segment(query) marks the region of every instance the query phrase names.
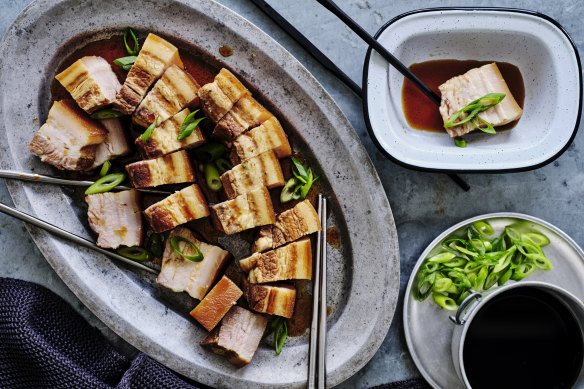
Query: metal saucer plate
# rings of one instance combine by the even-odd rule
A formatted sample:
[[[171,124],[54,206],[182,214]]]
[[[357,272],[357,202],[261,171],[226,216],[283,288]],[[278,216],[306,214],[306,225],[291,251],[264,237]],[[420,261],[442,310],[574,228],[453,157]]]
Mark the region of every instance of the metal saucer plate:
[[[406,290],[404,305],[404,327],[406,342],[414,362],[423,376],[432,387],[444,389],[464,389],[465,387],[456,374],[452,360],[451,349],[451,341],[454,325],[448,318],[451,312],[441,309],[429,300],[421,302],[415,300],[412,293],[412,286],[416,275],[425,258],[441,251],[440,243],[448,236],[466,232],[466,228],[474,222],[480,220],[487,220],[499,235],[506,225],[518,223],[523,227],[545,234],[552,242],[542,250],[554,265],[553,271],[537,271],[528,277],[529,280],[542,281],[557,285],[571,292],[579,298],[584,300],[584,251],[565,233],[553,225],[535,217],[517,213],[504,212],[487,214],[468,219],[451,227],[438,236],[424,251],[419,258],[412,272]]]

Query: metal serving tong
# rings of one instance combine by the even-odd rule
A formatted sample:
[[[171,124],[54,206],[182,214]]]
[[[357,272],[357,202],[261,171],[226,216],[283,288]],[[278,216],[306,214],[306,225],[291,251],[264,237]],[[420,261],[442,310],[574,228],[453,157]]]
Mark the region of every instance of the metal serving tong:
[[[326,284],[327,256],[326,247],[327,225],[327,204],[326,199],[319,193],[318,200],[318,213],[322,229],[317,232],[317,247],[314,278],[313,285],[313,301],[312,320],[310,338],[308,384],[309,389],[315,388],[324,389],[326,386],[326,341],[327,319],[326,290]]]

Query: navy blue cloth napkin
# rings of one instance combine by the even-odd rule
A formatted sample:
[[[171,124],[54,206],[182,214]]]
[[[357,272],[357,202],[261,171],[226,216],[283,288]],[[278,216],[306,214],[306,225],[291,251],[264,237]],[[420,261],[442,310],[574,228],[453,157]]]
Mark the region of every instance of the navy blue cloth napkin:
[[[60,388],[149,389],[147,388],[190,389],[196,388],[159,363],[142,353],[132,360],[122,355],[112,347],[98,330],[90,326],[73,308],[57,295],[42,286],[25,281],[7,278],[0,278],[0,387],[9,389]],[[409,380],[386,385],[378,388],[397,389],[423,389],[427,387],[423,381]]]

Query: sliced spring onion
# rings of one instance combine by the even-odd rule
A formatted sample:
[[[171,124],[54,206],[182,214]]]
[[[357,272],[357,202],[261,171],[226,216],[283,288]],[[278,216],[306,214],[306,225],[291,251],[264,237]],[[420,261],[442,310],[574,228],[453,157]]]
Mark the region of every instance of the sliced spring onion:
[[[501,286],[502,286],[510,279],[513,272],[513,268],[509,267],[500,277],[498,280],[498,285]]]
[[[462,267],[466,265],[468,261],[466,259],[458,257],[456,257],[450,261],[444,262],[443,265],[447,267],[453,268],[457,268]]]
[[[483,286],[484,290],[487,290],[491,288],[499,279],[501,275],[501,273],[496,273],[492,271],[491,271],[489,275],[487,277],[485,281]]]
[[[297,181],[295,177],[291,177],[287,182],[283,188],[280,195],[280,201],[281,203],[285,203],[290,201],[293,200],[294,189],[296,186]]]
[[[490,93],[482,97],[471,102],[466,106],[453,114],[444,125],[445,128],[455,127],[470,121],[474,123],[474,119],[478,117],[478,113],[482,112],[494,106],[499,103],[505,98],[505,94],[499,93]],[[469,114],[463,119],[457,122],[458,117],[465,113]],[[487,122],[479,118],[482,122],[486,123]],[[480,127],[476,126],[482,130]]]
[[[203,166],[203,171],[205,178],[206,183],[209,188],[214,191],[219,191],[222,187],[222,183],[220,179],[219,173],[214,163],[207,162]]]
[[[447,310],[456,310],[458,307],[457,303],[451,298],[442,294],[434,293],[433,295],[433,299],[436,304],[443,308]]]
[[[442,263],[450,261],[456,257],[455,253],[445,252],[433,256],[428,259],[428,262],[433,262]]]
[[[170,238],[170,244],[174,251],[182,257],[188,260],[195,262],[199,262],[203,260],[204,256],[196,245],[191,241],[183,237],[179,236],[174,236]],[[195,250],[196,254],[194,255],[187,255],[183,253],[179,247],[179,242],[184,242],[189,245]]]
[[[114,60],[113,63],[121,67],[122,67],[123,70],[128,71],[131,69],[135,62],[137,58],[136,56],[125,56],[127,57],[122,57]]]
[[[125,177],[124,173],[113,173],[105,176],[101,178],[96,181],[90,186],[89,186],[85,192],[86,195],[91,195],[93,194],[109,192],[124,181]]]
[[[159,116],[157,115],[153,123],[150,124],[150,125],[140,137],[142,141],[146,142],[149,140],[153,133],[155,129],[158,124]]]
[[[207,143],[200,147],[194,150],[194,155],[196,159],[205,162],[211,162],[221,157],[225,154],[227,149],[223,144],[215,142],[210,142],[212,143]]]
[[[293,192],[292,199],[296,200],[297,199],[305,198],[313,184],[319,177],[314,177],[311,168],[306,167],[301,164],[295,157],[291,157],[292,165],[292,172],[297,181],[296,187]]]
[[[281,317],[279,326],[275,329],[274,334],[275,351],[276,355],[280,355],[282,351],[283,346],[286,340],[288,332],[286,319],[282,318]]]
[[[459,147],[460,148],[466,148],[467,144],[465,139],[461,138],[454,138],[454,142],[455,146]]]
[[[489,272],[487,267],[483,266],[479,271],[477,274],[476,278],[473,283],[473,290],[482,290],[485,281],[487,277]]]
[[[531,274],[538,268],[535,264],[531,263],[524,262],[515,268],[511,278],[512,279],[516,281],[519,281]]]
[[[116,110],[110,109],[101,109],[91,114],[90,117],[94,119],[102,120],[116,118],[120,117],[125,115],[121,112]]]
[[[433,288],[432,287],[433,292],[440,293],[446,292],[450,287],[453,284],[451,279],[447,278],[441,278],[435,281]]]
[[[540,247],[544,247],[550,244],[550,241],[548,237],[543,234],[537,233],[526,233],[521,235],[523,236],[521,238],[524,242],[526,238],[528,238],[533,242]]]
[[[127,53],[131,56],[137,56],[140,50],[139,51],[139,46],[138,41],[135,34],[131,28],[128,28],[124,33],[124,42]],[[133,49],[130,48],[128,42],[128,36],[132,38],[133,44]]]
[[[161,257],[163,254],[164,248],[161,235],[157,233],[152,233],[149,237],[146,246],[151,253],[157,258]]]
[[[482,235],[487,237],[492,235],[494,234],[494,230],[487,221],[478,221],[474,223],[473,224],[474,228]]]
[[[215,164],[218,170],[220,175],[222,175],[226,172],[232,169],[232,167],[231,163],[224,158],[218,158],[215,162]]]
[[[291,160],[293,164],[292,169],[292,171],[295,177],[301,182],[306,184],[307,182],[308,173],[306,169],[296,158],[292,157],[291,156]]]
[[[416,291],[416,299],[422,301],[426,299],[430,294],[432,290],[434,284],[436,280],[436,273],[430,273],[432,274],[425,275],[420,281],[417,286]]]
[[[440,268],[440,264],[435,262],[428,262],[424,264],[424,272],[427,273],[431,273],[436,271]]]
[[[117,253],[127,258],[137,261],[148,261],[152,260],[152,254],[147,250],[141,247],[136,246],[134,247],[124,247],[117,249]]]
[[[466,274],[460,271],[456,270],[452,270],[447,273],[448,277],[452,280],[454,285],[458,287],[470,288],[472,285]]]
[[[112,166],[111,162],[109,161],[105,161],[102,166],[99,173],[100,177],[102,177],[106,176],[109,172]]]
[[[206,119],[206,117],[195,119],[194,117],[199,110],[195,110],[195,111],[186,116],[182,124],[177,140],[181,140],[190,136],[195,129],[202,120]]]

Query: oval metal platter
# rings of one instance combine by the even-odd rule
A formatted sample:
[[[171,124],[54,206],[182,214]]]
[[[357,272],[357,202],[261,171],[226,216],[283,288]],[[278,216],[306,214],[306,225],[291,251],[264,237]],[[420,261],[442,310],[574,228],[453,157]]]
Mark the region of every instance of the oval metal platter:
[[[406,341],[414,362],[426,380],[435,388],[464,389],[464,385],[455,372],[451,351],[451,339],[455,325],[447,317],[453,313],[442,309],[429,300],[421,302],[414,299],[412,289],[415,277],[424,259],[441,251],[440,243],[448,237],[456,237],[465,236],[467,228],[479,220],[488,220],[495,231],[495,235],[499,235],[507,225],[514,224],[519,230],[524,229],[545,234],[550,240],[550,244],[542,249],[555,267],[550,271],[536,271],[526,279],[536,281],[544,281],[565,288],[579,298],[584,300],[584,252],[570,237],[557,227],[538,218],[522,214],[505,212],[488,214],[474,217],[452,226],[437,237],[424,251],[419,258],[412,272],[406,289],[404,307],[404,326]]]
[[[279,109],[279,118],[291,124],[298,131],[291,137],[294,149],[302,153],[323,179],[319,185],[330,202],[329,225],[338,227],[341,243],[339,248],[328,247],[328,304],[332,309],[328,322],[327,377],[329,386],[338,384],[362,368],[380,346],[389,328],[397,302],[399,279],[399,257],[397,235],[389,203],[369,157],[348,121],[330,96],[296,59],[261,30],[228,9],[210,0],[186,1],[135,2],[127,0],[85,1],[71,0],[39,0],[27,7],[8,30],[0,47],[0,128],[2,139],[0,160],[3,168],[50,174],[58,174],[27,150],[28,143],[46,117],[51,100],[50,86],[59,65],[64,58],[87,43],[119,34],[128,26],[195,45],[209,53],[216,53],[219,47],[228,43],[236,54],[223,60],[225,65],[234,70],[254,90],[261,91],[266,99]],[[276,357],[270,344],[261,344],[251,364],[241,369],[234,368],[224,359],[200,347],[199,343],[207,333],[187,315],[197,302],[184,294],[175,294],[157,285],[151,275],[130,271],[104,257],[72,245],[35,228],[28,228],[34,240],[51,265],[68,286],[97,317],[135,347],[174,370],[204,384],[221,387],[300,387],[306,384],[308,355],[308,334],[290,339],[281,355]],[[77,234],[91,238],[82,199],[66,188],[30,183],[8,182],[10,194],[18,208]]]

